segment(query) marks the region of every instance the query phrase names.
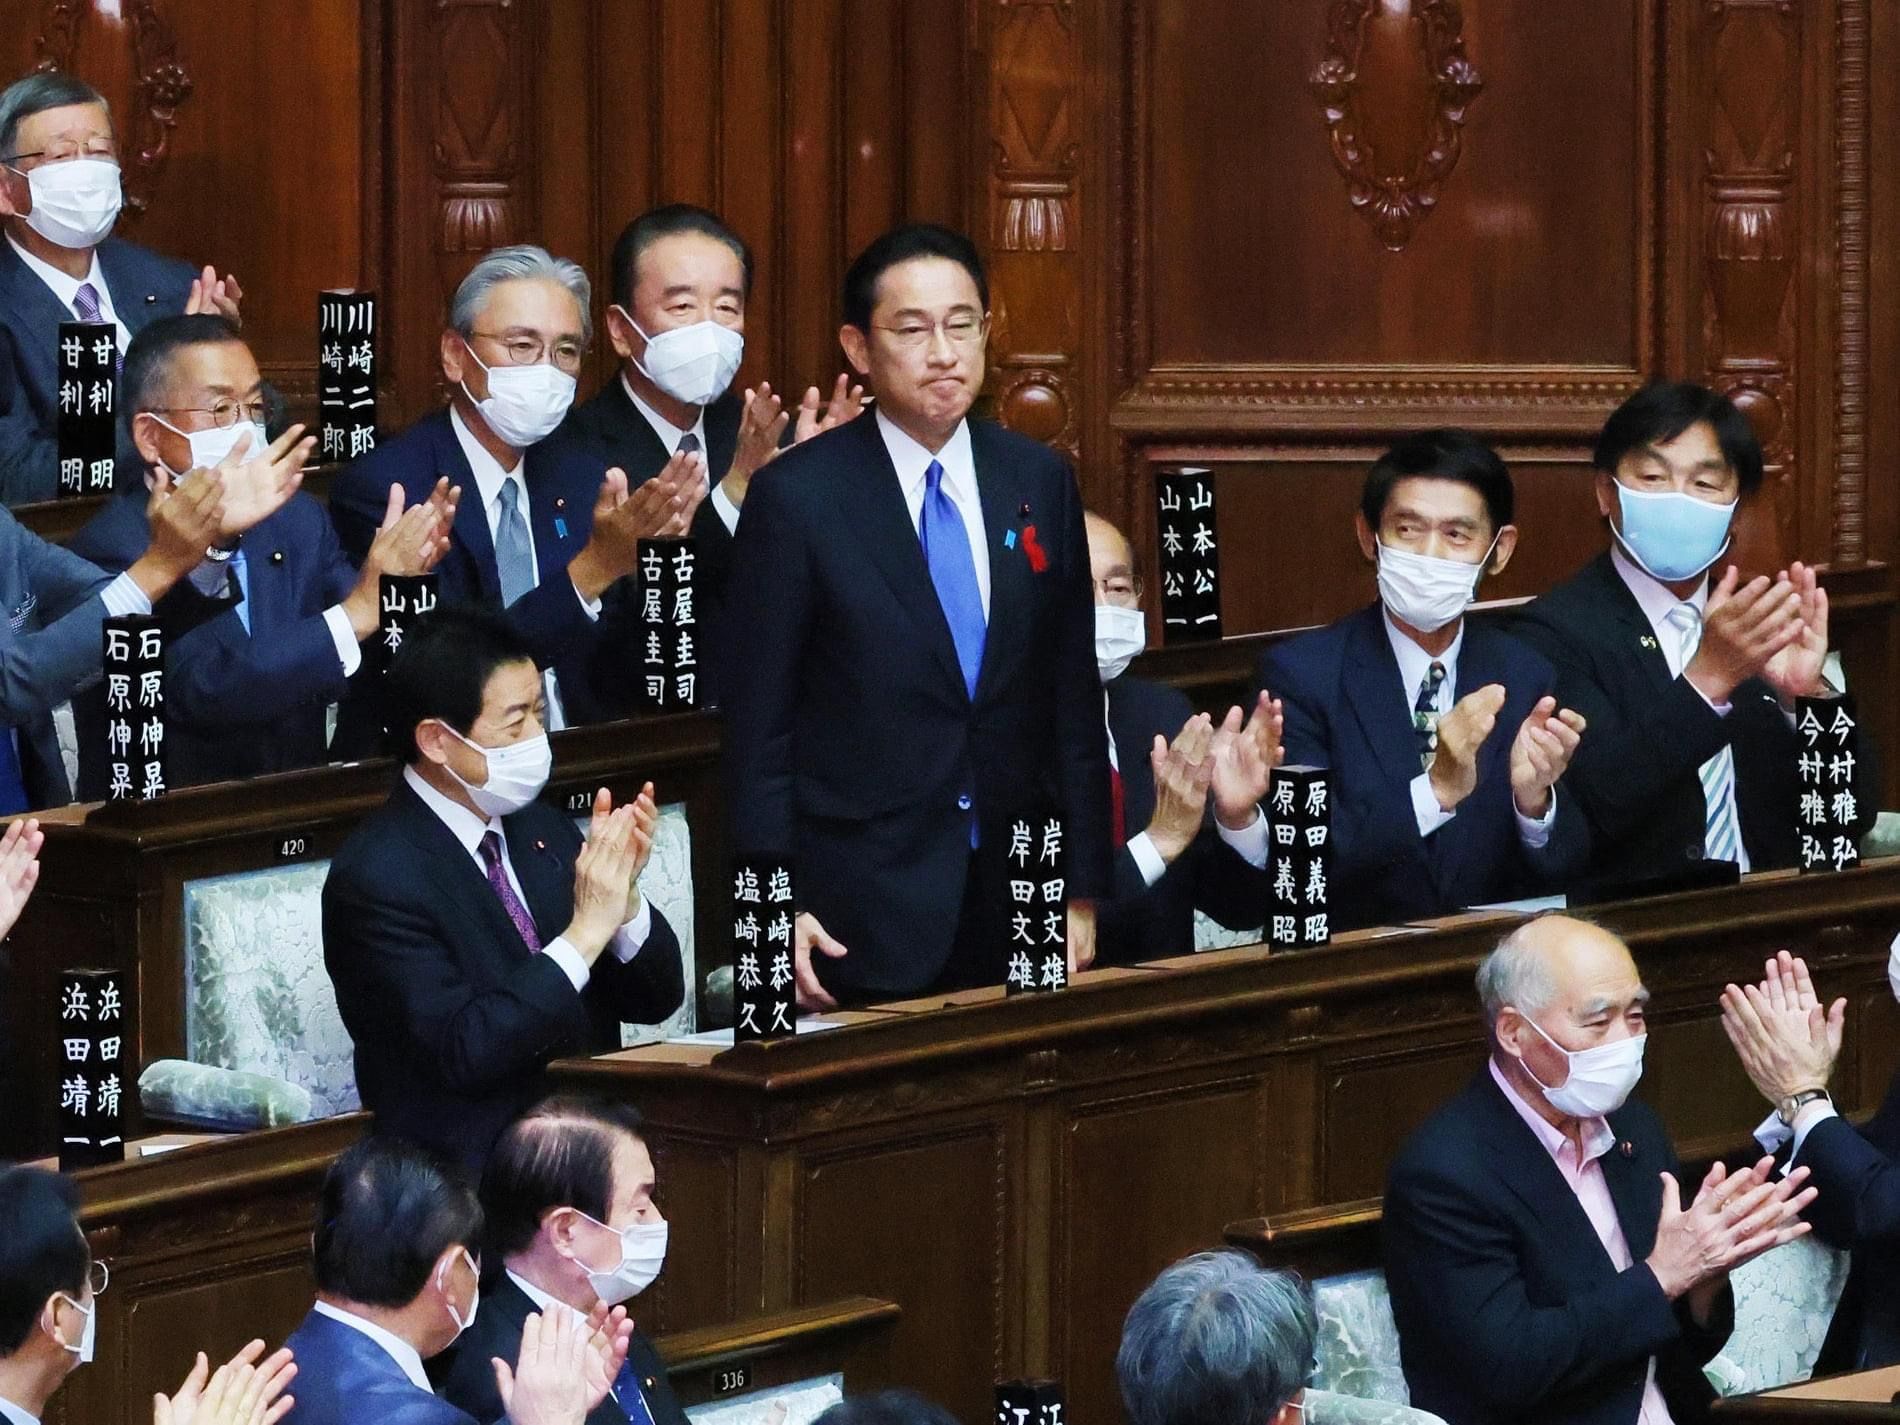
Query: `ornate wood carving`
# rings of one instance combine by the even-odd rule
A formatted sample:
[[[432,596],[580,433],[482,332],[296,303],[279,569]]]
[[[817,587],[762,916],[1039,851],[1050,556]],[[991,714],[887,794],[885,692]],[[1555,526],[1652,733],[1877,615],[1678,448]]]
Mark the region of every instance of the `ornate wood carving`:
[[[1483,79],[1464,53],[1460,6],[1450,0],[1336,0],[1327,11],[1327,50],[1307,81],[1325,116],[1334,161],[1347,183],[1351,203],[1372,225],[1383,246],[1401,251],[1434,206],[1459,157],[1466,109],[1483,88]]]
[[[129,105],[114,105],[129,141],[122,151],[125,208],[134,215],[147,209],[169,153],[171,131],[176,127],[178,108],[190,97],[195,83],[178,56],[175,35],[157,0],[130,0],[120,16],[115,14],[108,20],[127,32],[125,39],[131,53],[132,90]],[[39,71],[75,70],[79,56],[82,23],[94,9],[93,0],[47,0],[36,45]]]
[[[520,213],[522,96],[527,88],[526,52],[529,44],[520,7],[507,0],[436,0],[431,28],[436,80],[432,149],[439,206],[435,243],[438,277],[446,299],[477,255],[515,240],[522,227]]]
[[[1797,242],[1795,151],[1800,110],[1800,23],[1792,5],[1776,0],[1710,0],[1704,11],[1702,52],[1709,70],[1710,104],[1705,162],[1706,281],[1704,287],[1704,344],[1707,379],[1746,412],[1763,446],[1768,489],[1785,548],[1793,548],[1798,504],[1794,490],[1798,295],[1794,282]]]
[[[1079,352],[1079,266],[1073,239],[1078,144],[1072,119],[1081,72],[1073,0],[995,0],[991,14],[990,177],[995,322],[990,345],[997,413],[1004,424],[1076,455],[1079,425],[1072,376]]]
[[[1866,563],[1866,415],[1869,363],[1868,269],[1869,265],[1869,67],[1870,11],[1868,0],[1838,0],[1836,35],[1836,321],[1834,415],[1836,447],[1833,498],[1832,563],[1838,568]]]

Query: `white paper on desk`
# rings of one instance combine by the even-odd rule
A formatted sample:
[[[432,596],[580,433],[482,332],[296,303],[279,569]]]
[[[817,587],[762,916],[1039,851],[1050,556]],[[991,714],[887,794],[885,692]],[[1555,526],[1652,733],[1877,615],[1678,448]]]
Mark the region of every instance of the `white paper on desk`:
[[[661,1042],[669,1044],[720,1047],[732,1047],[734,1043],[734,1030],[729,1027],[669,1038]],[[795,1033],[800,1035],[844,1026],[840,1022],[817,1017],[799,1018],[795,1023]]]
[[[169,1153],[190,1145],[183,1143],[150,1143],[139,1146],[139,1153],[141,1157],[151,1157]]]
[[[1483,911],[1503,911],[1530,914],[1567,909],[1567,897],[1561,894],[1474,905],[1468,909]]]

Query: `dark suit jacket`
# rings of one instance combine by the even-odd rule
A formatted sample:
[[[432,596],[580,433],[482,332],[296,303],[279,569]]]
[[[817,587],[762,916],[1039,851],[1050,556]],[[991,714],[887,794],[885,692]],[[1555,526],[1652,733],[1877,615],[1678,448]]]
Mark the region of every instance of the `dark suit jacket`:
[[[1665,1170],[1681,1181],[1681,1168],[1655,1113],[1635,1100],[1608,1118],[1619,1142],[1600,1161],[1634,1265],[1618,1273],[1563,1174],[1486,1069],[1417,1131],[1391,1165],[1384,1205],[1386,1273],[1412,1405],[1465,1425],[1536,1421],[1540,1425],[1634,1425],[1651,1356],[1657,1357],[1658,1385],[1677,1425],[1703,1420],[1713,1393],[1699,1369],[1718,1352],[1732,1328],[1733,1298],[1725,1291],[1709,1328],[1696,1327],[1684,1303],[1671,1304],[1644,1262],[1654,1246]]]
[[[1468,618],[1454,683],[1460,699],[1491,682],[1504,685],[1508,699],[1481,751],[1476,788],[1447,823],[1421,838],[1408,787],[1421,770],[1416,735],[1407,709],[1417,690],[1404,688],[1378,603],[1325,627],[1294,638],[1262,655],[1256,683],[1284,702],[1286,763],[1329,768],[1333,784],[1331,925],[1336,930],[1436,916],[1469,906],[1553,891],[1585,863],[1588,839],[1567,777],[1556,790],[1556,816],[1544,848],[1525,849],[1517,825],[1509,775],[1510,747],[1523,720],[1553,685],[1552,669],[1543,657],[1510,637]]]
[[[1194,947],[1194,911],[1198,908],[1232,930],[1260,927],[1268,913],[1266,873],[1251,866],[1218,836],[1210,811],[1199,837],[1150,888],[1125,845],[1113,854],[1114,895],[1098,912],[1098,958],[1104,963],[1129,963],[1191,953]],[[1106,685],[1109,727],[1115,742],[1123,781],[1125,832],[1130,839],[1147,827],[1157,798],[1149,753],[1156,734],[1172,740],[1194,712],[1188,699],[1176,689],[1124,674]]]
[[[480,1309],[470,1329],[446,1352],[429,1362],[430,1373],[442,1395],[481,1422],[499,1422],[505,1418],[491,1361],[497,1357],[513,1365],[519,1353],[524,1322],[536,1309],[531,1299],[503,1271],[484,1281]],[[687,1425],[686,1417],[671,1388],[664,1367],[651,1342],[637,1329],[631,1337],[627,1361],[642,1382],[643,1394],[655,1425]],[[628,1425],[629,1414],[612,1394],[586,1416],[586,1425]]]
[[[794,856],[798,898],[850,952],[817,966],[825,978],[855,995],[923,989],[939,977],[952,948],[971,857],[969,813],[959,799],[972,796],[986,846],[1002,846],[1011,812],[1041,801],[1065,812],[1071,894],[1096,899],[1111,891],[1106,747],[1081,503],[1070,468],[1048,448],[982,420],[969,423],[993,591],[987,639],[974,702],[965,688],[954,644],[875,416],[865,415],[786,451],[751,489],[736,541],[723,674],[728,794],[735,851]],[[1031,527],[1047,567],[1033,570],[1024,532]]]
[[[601,468],[621,467],[632,490],[657,475],[673,455],[634,404],[616,372],[593,398],[574,409],[558,438],[575,442],[586,454],[588,464]],[[700,700],[707,706],[717,701],[717,672],[722,636],[723,613],[734,539],[716,510],[708,493],[696,510],[690,532],[697,548],[696,612],[701,664]],[[704,408],[708,483],[715,487],[731,468],[743,411],[743,395],[732,389]],[[595,679],[600,698],[616,709],[633,706],[640,664],[634,658],[603,658],[597,661]],[[614,639],[628,638],[637,621],[636,580],[619,580],[603,601],[602,623]]]
[[[285,1419],[293,1425],[477,1425],[472,1418],[453,1404],[415,1386],[387,1351],[363,1333],[313,1310],[286,1342],[299,1368],[292,1392],[296,1404]]]
[[[57,488],[57,330],[60,323],[78,320],[6,242],[0,239],[0,502],[13,504],[53,498]],[[111,236],[96,251],[116,314],[134,338],[155,318],[182,313],[196,272],[191,266]],[[121,427],[119,457],[123,466],[137,466],[137,454]]]
[[[420,421],[336,474],[328,505],[345,555],[360,567],[383,517],[392,483],[403,486],[406,504],[427,498],[442,475],[463,489],[448,551],[438,566],[440,597],[446,605],[478,605],[501,613],[534,650],[538,662],[555,670],[567,719],[573,726],[615,715],[600,705],[594,693],[593,660],[602,654],[602,623],[589,618],[564,568],[588,541],[602,470],[573,442],[550,440],[529,450],[524,457],[531,530],[541,582],[503,612],[494,545],[478,489],[445,407]],[[365,667],[340,718],[336,744],[338,755],[368,755],[381,744],[374,713],[373,668]]]
[[[1523,610],[1512,631],[1551,660],[1559,699],[1588,719],[1588,730],[1564,780],[1589,819],[1593,837],[1592,873],[1610,878],[1653,875],[1704,857],[1706,807],[1697,769],[1727,742],[1734,750],[1737,810],[1751,868],[1761,870],[1791,866],[1797,859],[1798,740],[1767,683],[1751,678],[1733,690],[1730,714],[1720,717],[1684,678],[1672,678],[1649,621],[1606,553]],[[1872,743],[1864,738],[1855,783],[1862,834],[1879,810]]]
[[[605,951],[580,994],[554,960],[528,951],[485,876],[444,822],[401,780],[387,803],[361,822],[338,851],[322,892],[324,949],[341,1016],[354,1042],[357,1085],[365,1107],[375,1112],[377,1130],[416,1140],[477,1170],[501,1128],[546,1091],[544,1068],[555,1056],[617,1049],[619,1022],[656,1022],[680,1006],[684,990],[678,940],[656,906],[644,948],[625,964]],[[559,936],[571,918],[574,868],[583,837],[569,817],[538,801],[503,820],[511,860],[543,944]]]
[[[1896,1075],[1877,1114],[1858,1130],[1844,1118],[1834,1117],[1813,1126],[1794,1161],[1809,1168],[1818,1196],[1805,1215],[1822,1241],[1853,1253],[1849,1276],[1815,1369],[1815,1375],[1875,1368],[1900,1362],[1900,1294],[1894,1287],[1900,1276],[1900,1075]]]
[[[358,576],[341,551],[322,504],[302,492],[243,537],[251,629],[247,632],[234,599],[213,604],[184,581],[158,606],[171,640],[167,656],[168,780],[175,787],[321,765],[326,759],[326,706],[344,696],[346,680],[322,612],[349,594]],[[126,568],[144,552],[150,536],[143,488],[116,495],[69,543],[69,548],[112,572]],[[106,795],[105,710],[98,685],[73,700],[80,755],[80,797],[86,801]]]

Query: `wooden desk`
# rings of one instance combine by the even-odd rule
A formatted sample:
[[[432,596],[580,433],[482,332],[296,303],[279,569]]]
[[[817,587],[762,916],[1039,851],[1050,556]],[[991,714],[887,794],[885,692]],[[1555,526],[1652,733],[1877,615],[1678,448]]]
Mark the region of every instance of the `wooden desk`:
[[[1386,1162],[1406,1134],[1478,1069],[1484,1050],[1472,972],[1515,917],[1473,914],[1400,933],[1358,933],[1323,951],[1273,955],[1254,947],[1085,977],[1068,994],[1011,1000],[980,990],[937,1004],[890,1006],[846,1028],[732,1050],[655,1048],[555,1066],[565,1087],[625,1096],[646,1114],[672,1230],[668,1267],[645,1317],[667,1331],[863,1292],[899,1302],[893,1371],[967,1419],[986,1413],[993,1379],[1044,1374],[1065,1380],[1076,1419],[1115,1419],[1112,1361],[1127,1306],[1158,1270],[1188,1251],[1218,1246],[1226,1223],[1309,1207],[1355,1203],[1381,1193]],[[1742,1140],[1763,1112],[1719,1029],[1717,993],[1784,946],[1810,958],[1825,992],[1850,997],[1849,1039],[1836,1088],[1845,1111],[1877,1103],[1900,1056],[1900,1014],[1886,985],[1887,944],[1900,918],[1900,862],[1878,862],[1838,877],[1758,876],[1735,889],[1601,908],[1600,919],[1629,938],[1654,998],[1643,1096],[1661,1111],[1686,1159]]]
[[[1866,1421],[1900,1421],[1900,1407],[1892,1403],[1900,1388],[1900,1366],[1821,1378],[1757,1395],[1718,1400],[1714,1413],[1721,1419],[1782,1422],[1786,1425],[1825,1425],[1829,1422]]]
[[[675,1333],[657,1338],[653,1344],[666,1365],[669,1382],[683,1405],[690,1407],[729,1396],[784,1386],[835,1372],[843,1374],[849,1392],[869,1391],[904,1384],[889,1373],[890,1335],[902,1312],[895,1303],[868,1297],[850,1297],[834,1302],[763,1315],[725,1325]]]

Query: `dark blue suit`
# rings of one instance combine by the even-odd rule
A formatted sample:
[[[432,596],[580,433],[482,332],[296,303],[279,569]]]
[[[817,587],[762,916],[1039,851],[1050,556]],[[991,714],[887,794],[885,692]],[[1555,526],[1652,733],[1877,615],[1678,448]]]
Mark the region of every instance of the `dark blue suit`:
[[[813,959],[823,979],[857,998],[923,989],[940,978],[956,944],[971,858],[971,798],[987,845],[1001,854],[1012,812],[1044,804],[1066,815],[1070,893],[1093,900],[1111,893],[1106,734],[1094,650],[1089,566],[1079,494],[1068,464],[1047,447],[985,421],[969,422],[983,522],[992,587],[987,636],[973,700],[967,689],[951,633],[875,415],[865,415],[785,451],[751,487],[738,532],[726,613],[727,653],[722,675],[730,823],[737,852],[793,856],[799,902],[850,950],[844,959]],[[966,967],[1001,982],[1005,956],[998,933],[993,960]]]
[[[348,595],[358,576],[341,550],[322,505],[302,492],[242,537],[249,593],[247,633],[235,601],[211,607],[184,581],[159,605],[173,638],[167,655],[168,775],[172,785],[189,785],[320,765],[326,760],[325,709],[344,694],[346,679],[322,611]],[[122,570],[143,554],[150,536],[144,490],[132,490],[115,497],[68,545],[106,570]],[[80,797],[90,800],[105,795],[104,708],[97,687],[73,702],[80,744]]]
[[[299,1372],[290,1392],[296,1403],[286,1418],[293,1425],[477,1425],[473,1418],[445,1400],[416,1386],[383,1347],[362,1332],[313,1310],[285,1343],[293,1353]]]
[[[57,489],[57,336],[59,323],[79,320],[19,257],[10,243],[0,238],[0,502],[16,504],[53,498]],[[134,338],[154,319],[183,312],[196,272],[191,266],[117,238],[107,238],[96,254],[116,315]],[[119,457],[123,469],[138,468],[138,459],[122,426]]]
[[[1804,1215],[1822,1241],[1853,1253],[1849,1276],[1815,1368],[1815,1375],[1868,1369],[1900,1362],[1900,1292],[1894,1287],[1900,1271],[1900,1074],[1896,1074],[1876,1115],[1860,1128],[1838,1116],[1819,1122],[1807,1134],[1792,1164],[1809,1167],[1818,1196]]]
[[[1403,922],[1448,913],[1468,906],[1553,891],[1584,866],[1588,835],[1573,799],[1559,786],[1556,815],[1546,847],[1529,851],[1520,839],[1510,785],[1510,750],[1520,724],[1554,684],[1553,670],[1540,654],[1483,624],[1467,619],[1455,679],[1459,698],[1491,683],[1503,684],[1508,698],[1480,753],[1477,784],[1452,819],[1422,838],[1408,788],[1421,769],[1417,739],[1407,708],[1418,690],[1404,688],[1379,604],[1293,639],[1263,654],[1256,684],[1284,702],[1286,764],[1329,767],[1333,783],[1333,929]]]
[[[524,457],[531,531],[541,580],[504,612],[507,620],[533,649],[538,662],[555,670],[569,724],[604,720],[619,713],[602,705],[595,693],[595,658],[607,655],[602,636],[620,626],[612,619],[590,620],[564,568],[587,542],[603,473],[599,460],[577,442],[556,438],[530,449]],[[442,475],[462,490],[450,548],[438,567],[441,599],[447,605],[476,605],[502,612],[498,564],[480,492],[445,408],[421,420],[338,473],[330,494],[330,512],[345,553],[360,564],[382,519],[392,483],[403,486],[406,506],[427,498]],[[364,724],[368,698],[356,697],[345,710],[346,726],[338,727],[338,752],[362,755],[377,740]]]
[[[1383,1215],[1386,1273],[1412,1405],[1463,1425],[1635,1425],[1650,1357],[1656,1357],[1658,1385],[1677,1425],[1704,1420],[1714,1393],[1699,1369],[1720,1350],[1733,1325],[1733,1297],[1725,1288],[1708,1326],[1696,1326],[1683,1300],[1671,1303],[1644,1262],[1654,1247],[1665,1170],[1682,1182],[1680,1164],[1654,1111],[1634,1100],[1607,1118],[1618,1143],[1598,1159],[1634,1266],[1618,1272],[1563,1173],[1486,1069],[1410,1138],[1390,1167]]]

